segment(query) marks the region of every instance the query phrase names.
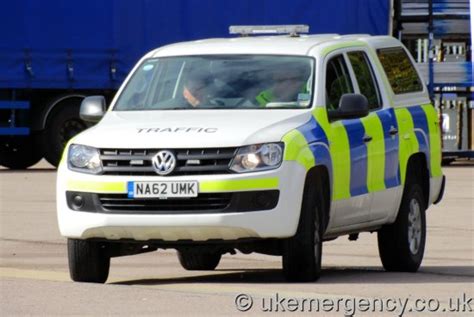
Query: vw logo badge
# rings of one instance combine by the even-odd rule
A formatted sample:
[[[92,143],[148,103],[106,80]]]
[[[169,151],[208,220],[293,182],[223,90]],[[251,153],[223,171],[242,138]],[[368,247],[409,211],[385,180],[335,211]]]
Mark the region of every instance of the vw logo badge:
[[[176,158],[172,152],[165,150],[161,151],[159,151],[152,159],[152,163],[153,167],[157,174],[162,175],[167,175],[171,173],[175,168],[176,164]]]

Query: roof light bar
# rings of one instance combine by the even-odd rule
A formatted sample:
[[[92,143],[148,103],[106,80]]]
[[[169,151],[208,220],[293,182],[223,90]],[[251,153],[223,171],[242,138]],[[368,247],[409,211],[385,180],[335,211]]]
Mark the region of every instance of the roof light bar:
[[[229,26],[229,34],[238,34],[244,36],[262,34],[290,34],[290,36],[297,36],[301,33],[309,33],[309,25],[249,25],[247,26]]]

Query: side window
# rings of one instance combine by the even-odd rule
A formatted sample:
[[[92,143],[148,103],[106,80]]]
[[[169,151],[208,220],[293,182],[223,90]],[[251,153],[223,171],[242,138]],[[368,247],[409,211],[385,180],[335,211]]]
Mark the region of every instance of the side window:
[[[379,108],[381,104],[380,100],[380,96],[373,71],[370,65],[367,57],[364,52],[359,51],[357,52],[349,52],[348,56],[356,77],[360,91],[360,93],[366,97],[368,101],[370,110]]]
[[[328,110],[336,110],[339,106],[339,101],[342,95],[348,93],[352,93],[354,92],[352,84],[348,70],[344,59],[342,55],[337,55],[329,60],[327,64],[326,75],[326,104]]]
[[[378,49],[377,53],[392,88],[395,94],[400,94],[423,91],[423,89],[421,81],[418,76],[414,67],[404,49],[400,47],[393,47],[395,48]]]

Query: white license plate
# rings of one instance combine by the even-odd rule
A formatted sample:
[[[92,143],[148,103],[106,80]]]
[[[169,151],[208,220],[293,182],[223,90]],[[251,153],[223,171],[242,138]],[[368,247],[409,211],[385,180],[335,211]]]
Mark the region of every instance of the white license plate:
[[[145,182],[139,181],[135,182],[128,182],[127,186],[129,198],[162,198],[160,199],[183,197],[198,197],[198,181],[169,181],[163,182],[147,181]]]

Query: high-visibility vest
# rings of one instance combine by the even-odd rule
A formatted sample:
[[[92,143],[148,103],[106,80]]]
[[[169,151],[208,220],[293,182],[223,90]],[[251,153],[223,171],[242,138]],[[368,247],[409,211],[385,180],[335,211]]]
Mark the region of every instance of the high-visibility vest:
[[[265,90],[258,94],[255,98],[260,106],[262,107],[266,106],[266,104],[274,100],[275,98],[271,91],[272,90]]]
[[[266,106],[266,104],[275,100],[275,96],[273,94],[270,89],[268,89],[263,91],[259,94],[255,98],[259,105],[262,107]],[[303,86],[300,92],[303,93],[307,93],[308,91],[305,84]]]

